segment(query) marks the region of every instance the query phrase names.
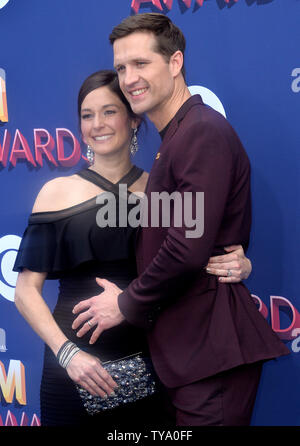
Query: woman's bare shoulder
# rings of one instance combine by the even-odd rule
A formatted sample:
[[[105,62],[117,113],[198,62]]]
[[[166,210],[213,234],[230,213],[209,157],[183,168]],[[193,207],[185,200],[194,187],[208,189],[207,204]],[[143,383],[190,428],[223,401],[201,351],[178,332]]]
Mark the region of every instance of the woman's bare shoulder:
[[[58,177],[51,180],[45,183],[39,192],[36,198],[33,208],[32,212],[40,212],[55,211],[63,209],[69,206],[70,202],[70,197],[74,192],[74,188],[78,187],[78,177],[74,175],[63,177]]]

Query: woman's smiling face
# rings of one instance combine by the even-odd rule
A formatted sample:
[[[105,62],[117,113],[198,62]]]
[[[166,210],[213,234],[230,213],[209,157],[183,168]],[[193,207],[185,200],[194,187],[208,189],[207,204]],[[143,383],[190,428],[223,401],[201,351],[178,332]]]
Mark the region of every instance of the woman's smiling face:
[[[82,103],[81,108],[81,129],[83,141],[92,148],[96,155],[105,156],[115,154],[118,152],[129,151],[129,147],[132,135],[132,129],[136,127],[136,121],[129,116],[126,107],[116,94],[111,91],[107,85],[94,90],[87,94]]]

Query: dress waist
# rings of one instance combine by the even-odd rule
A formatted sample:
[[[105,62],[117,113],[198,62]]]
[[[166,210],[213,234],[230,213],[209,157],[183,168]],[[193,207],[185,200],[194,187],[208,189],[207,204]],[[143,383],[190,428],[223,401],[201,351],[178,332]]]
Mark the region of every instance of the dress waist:
[[[59,295],[72,300],[80,300],[80,298],[88,298],[99,294],[104,290],[96,281],[96,276],[86,278],[88,277],[80,277],[76,279],[69,279],[65,278],[59,280]],[[122,290],[126,288],[134,278],[122,277],[112,277],[100,275],[99,274],[98,278],[104,278],[118,286]]]
[[[102,292],[104,290],[96,283],[96,277],[108,280],[116,285],[123,290],[129,285],[131,281],[135,279],[137,275],[135,263],[120,261],[118,262],[102,262],[92,263],[88,262],[69,272],[62,275],[59,281],[59,288],[60,294],[70,297],[76,292],[77,296],[85,296],[86,298]]]
[[[141,351],[145,353],[148,349],[144,332],[125,321],[116,327],[107,330],[102,333],[95,344],[91,345],[89,343],[93,328],[83,337],[79,338],[75,335],[80,327],[76,331],[72,329],[72,323],[77,316],[72,313],[74,306],[80,302],[94,296],[99,295],[100,300],[103,288],[98,285],[95,279],[95,270],[87,272],[78,271],[78,274],[66,275],[60,279],[58,300],[53,313],[55,319],[67,337],[69,339],[77,344],[79,348],[97,356],[103,361],[113,360],[136,353]],[[134,271],[129,275],[128,268],[116,271],[114,268],[107,268],[103,274],[103,269],[96,272],[98,277],[103,278],[112,282],[122,289],[126,288],[135,277]]]

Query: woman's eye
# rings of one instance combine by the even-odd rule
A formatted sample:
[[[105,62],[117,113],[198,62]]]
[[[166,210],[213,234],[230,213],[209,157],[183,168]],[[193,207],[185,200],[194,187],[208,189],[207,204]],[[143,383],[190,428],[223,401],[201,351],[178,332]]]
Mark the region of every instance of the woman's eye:
[[[81,117],[81,119],[84,119],[82,120],[87,119],[88,119],[92,117],[92,115],[87,113],[85,115],[84,113]]]
[[[111,115],[116,113],[116,111],[114,110],[107,110],[103,113],[106,115]]]

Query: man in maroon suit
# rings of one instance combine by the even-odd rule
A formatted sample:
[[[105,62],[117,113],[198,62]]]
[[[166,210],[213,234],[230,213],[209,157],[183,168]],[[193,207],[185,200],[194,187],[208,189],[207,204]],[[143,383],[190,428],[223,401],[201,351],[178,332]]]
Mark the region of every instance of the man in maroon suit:
[[[157,374],[167,390],[176,412],[177,425],[248,425],[250,421],[263,361],[289,353],[257,309],[249,292],[243,283],[221,283],[213,276],[207,274],[205,267],[210,256],[224,253],[223,247],[234,244],[248,245],[251,220],[250,185],[250,167],[247,155],[237,135],[224,117],[203,103],[199,95],[191,96],[184,79],[183,57],[185,48],[184,36],[168,17],[160,14],[142,14],[128,18],[115,28],[110,37],[114,52],[114,64],[118,73],[120,85],[134,112],[138,114],[146,113],[161,134],[162,143],[151,171],[146,191],[149,204],[149,219],[151,219],[151,198],[153,193],[167,192],[171,195],[175,190],[184,199],[186,193],[190,193],[193,215],[197,214],[197,206],[203,206],[203,230],[194,235],[186,223],[179,226],[174,224],[175,215],[171,215],[170,227],[144,227],[139,231],[136,250],[139,275],[124,292],[106,281],[101,282],[104,290],[93,313],[98,325],[93,335],[93,341],[104,330],[120,323],[125,318],[131,323],[147,329],[151,355]],[[198,203],[200,191],[204,194],[204,202]],[[80,312],[83,308],[80,303],[75,312]]]

